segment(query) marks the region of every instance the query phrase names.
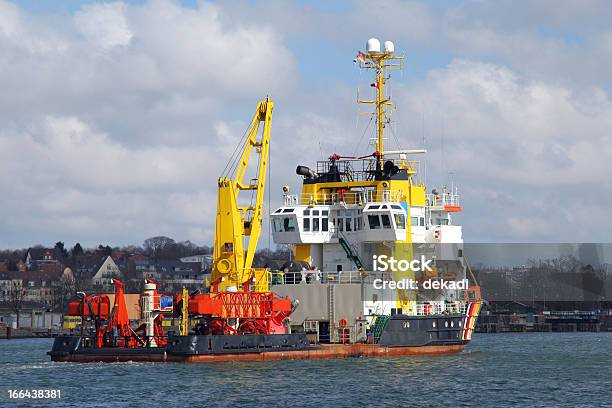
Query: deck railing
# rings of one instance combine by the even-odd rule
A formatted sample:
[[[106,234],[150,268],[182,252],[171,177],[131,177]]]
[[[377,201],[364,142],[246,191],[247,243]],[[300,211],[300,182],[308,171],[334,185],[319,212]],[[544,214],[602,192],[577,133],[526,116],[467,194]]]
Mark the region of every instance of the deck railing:
[[[454,206],[459,206],[460,204],[459,199],[459,195],[452,193],[444,192],[440,194],[427,194],[427,205],[435,207]]]
[[[311,284],[315,283],[328,284],[342,283],[340,284],[353,284],[368,283],[372,284],[375,279],[379,278],[385,280],[391,280],[391,274],[383,272],[366,272],[357,270],[330,272],[304,270],[299,272],[284,272],[276,271],[270,272],[272,285],[277,284]]]
[[[384,190],[380,191],[368,190],[369,191],[339,193],[317,194],[304,193],[299,195],[283,194],[283,206],[312,205],[328,205],[349,204],[364,205],[371,202],[397,202],[402,201],[403,197],[401,191],[395,190]]]

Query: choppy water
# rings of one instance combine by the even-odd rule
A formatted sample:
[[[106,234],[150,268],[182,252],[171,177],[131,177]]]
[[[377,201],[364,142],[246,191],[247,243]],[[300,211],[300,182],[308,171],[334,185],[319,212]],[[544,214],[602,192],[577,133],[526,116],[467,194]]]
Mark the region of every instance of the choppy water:
[[[150,363],[97,363],[93,364],[51,363],[45,353],[51,347],[52,339],[0,340],[0,406],[92,406],[97,407],[190,406],[213,407],[244,406],[394,407],[423,406],[549,407],[612,406],[612,333],[477,334],[465,353],[450,356],[361,359],[243,363],[176,364]],[[62,389],[62,399],[58,401],[9,401],[6,394],[8,389]]]

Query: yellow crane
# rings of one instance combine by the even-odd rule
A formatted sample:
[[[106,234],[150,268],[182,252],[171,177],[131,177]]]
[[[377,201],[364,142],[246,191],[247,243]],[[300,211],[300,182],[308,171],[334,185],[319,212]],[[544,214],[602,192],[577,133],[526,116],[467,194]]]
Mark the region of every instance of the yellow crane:
[[[259,102],[251,123],[222,176],[218,180],[218,196],[211,284],[211,292],[241,291],[250,289],[259,292],[268,291],[268,277],[265,269],[251,268],[261,231],[265,183],[268,164],[271,123],[274,103],[267,98]],[[241,204],[242,191],[251,191],[251,202],[247,205]],[[257,166],[249,166],[253,149],[258,157]],[[245,180],[248,170],[257,172],[252,179]]]

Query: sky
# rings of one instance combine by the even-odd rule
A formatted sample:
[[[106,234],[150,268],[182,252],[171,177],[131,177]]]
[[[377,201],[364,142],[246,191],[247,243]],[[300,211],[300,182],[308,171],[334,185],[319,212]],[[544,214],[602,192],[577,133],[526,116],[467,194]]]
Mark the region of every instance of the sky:
[[[390,88],[395,105],[393,131],[388,141],[391,148],[427,148],[424,177],[429,189],[452,183],[458,187],[464,211],[458,216],[466,242],[610,242],[612,189],[610,165],[612,158],[612,9],[607,1],[346,1],[194,1],[144,0],[123,2],[76,0],[0,0],[0,205],[0,248],[17,248],[61,241],[89,246],[138,244],[154,234],[210,245],[213,240],[217,180],[249,122],[257,102],[269,95],[275,102],[268,191],[272,208],[280,204],[283,184],[298,192],[301,181],[295,174],[296,164],[312,165],[331,154],[370,154],[368,118],[355,102],[358,88],[362,96],[371,92],[369,74],[356,68],[352,61],[370,37],[393,41],[397,52],[405,55],[405,70],[392,76]],[[269,245],[264,231],[263,246]]]

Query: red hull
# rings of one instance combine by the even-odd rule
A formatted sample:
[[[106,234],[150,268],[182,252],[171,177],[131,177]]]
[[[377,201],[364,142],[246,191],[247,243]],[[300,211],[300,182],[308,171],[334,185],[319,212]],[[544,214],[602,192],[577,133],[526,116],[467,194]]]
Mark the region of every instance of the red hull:
[[[329,359],[359,357],[411,356],[436,355],[459,353],[464,350],[465,345],[427,346],[405,347],[387,347],[369,344],[357,344],[335,345],[324,345],[317,349],[306,350],[251,353],[234,353],[210,355],[192,355],[186,356],[159,354],[115,355],[76,354],[65,356],[53,356],[52,361],[75,362],[95,362],[99,361],[108,362],[129,361],[152,362],[188,362],[192,363],[203,362],[236,361],[266,361],[320,359]]]

